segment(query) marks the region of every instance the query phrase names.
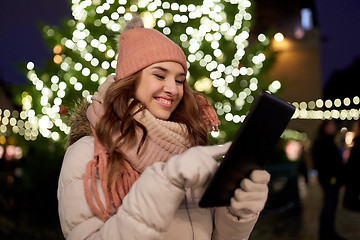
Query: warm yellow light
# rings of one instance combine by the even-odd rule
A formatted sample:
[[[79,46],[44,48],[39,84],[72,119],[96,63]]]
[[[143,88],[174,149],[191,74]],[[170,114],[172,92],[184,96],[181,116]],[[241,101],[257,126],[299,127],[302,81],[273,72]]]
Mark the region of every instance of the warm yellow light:
[[[194,87],[197,91],[206,92],[206,93],[210,93],[212,89],[212,83],[211,79],[204,77],[203,79],[199,80],[196,82],[195,81]]]
[[[61,54],[63,50],[62,46],[59,44],[57,44],[53,49],[53,53],[56,54]]]
[[[144,26],[146,28],[153,28],[156,24],[156,20],[153,14],[154,13],[148,12],[144,12],[141,14],[143,18]]]
[[[0,136],[0,144],[3,145],[6,143],[6,138],[4,136]]]
[[[55,55],[53,59],[53,60],[56,64],[60,64],[62,61],[62,57],[59,55]]]
[[[355,133],[350,131],[346,133],[345,136],[345,142],[347,146],[348,144],[348,147],[352,147],[353,145],[353,140],[355,136]]]
[[[284,40],[284,35],[281,33],[279,32],[274,35],[274,40],[278,42],[280,42]]]

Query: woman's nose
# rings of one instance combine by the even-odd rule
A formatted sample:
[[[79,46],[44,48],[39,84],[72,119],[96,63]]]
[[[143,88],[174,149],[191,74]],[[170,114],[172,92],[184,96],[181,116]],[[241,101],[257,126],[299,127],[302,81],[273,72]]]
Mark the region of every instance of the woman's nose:
[[[169,79],[165,81],[164,86],[164,91],[172,95],[172,96],[177,94],[178,93],[177,84],[176,86],[176,81],[172,79]]]

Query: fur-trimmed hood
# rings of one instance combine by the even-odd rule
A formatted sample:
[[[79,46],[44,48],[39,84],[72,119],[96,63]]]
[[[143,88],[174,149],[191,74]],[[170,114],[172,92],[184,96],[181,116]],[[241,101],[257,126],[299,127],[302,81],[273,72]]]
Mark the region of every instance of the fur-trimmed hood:
[[[90,124],[86,116],[86,113],[87,109],[90,105],[90,104],[86,99],[82,99],[77,102],[72,110],[70,111],[69,116],[68,123],[71,128],[70,132],[67,137],[67,141],[66,143],[67,147],[71,145],[77,141],[79,139],[85,136],[91,136],[93,135],[91,129]]]

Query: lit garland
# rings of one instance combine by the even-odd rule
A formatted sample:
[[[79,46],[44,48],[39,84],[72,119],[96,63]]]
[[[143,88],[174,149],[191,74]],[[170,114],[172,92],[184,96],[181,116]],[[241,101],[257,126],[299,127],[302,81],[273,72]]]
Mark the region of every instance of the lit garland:
[[[285,129],[281,136],[282,139],[289,140],[291,139],[297,141],[305,142],[308,138],[307,134],[305,132],[301,132],[291,129]]]
[[[50,137],[56,141],[60,138],[58,132],[47,130],[52,128],[52,120],[56,119],[60,119],[57,121],[55,120],[55,124],[63,130],[67,135],[70,129],[66,124],[62,122],[60,118],[56,118],[58,112],[52,113],[50,112],[46,115],[40,115],[36,117],[33,110],[26,110],[26,106],[31,106],[31,99],[29,95],[26,95],[23,99],[23,105],[25,110],[20,112],[16,111],[11,111],[7,109],[3,110],[0,109],[0,135],[9,135],[11,131],[22,136],[27,140],[36,140],[39,133],[46,137]],[[360,98],[356,95],[352,100],[348,98],[343,99],[328,100],[317,99],[316,101],[302,102],[294,102],[291,104],[297,108],[292,118],[292,119],[313,120],[340,119],[341,120],[358,120],[360,117],[360,108],[344,109],[334,109],[334,107],[348,106],[352,104],[356,106],[360,104]],[[284,131],[283,137],[294,134],[290,129],[285,135]],[[214,137],[218,136],[217,132],[212,133]],[[241,121],[242,122],[246,116],[243,114]],[[46,108],[44,110],[51,111],[50,109]],[[53,116],[51,119],[48,115]],[[324,108],[326,110],[320,110]]]
[[[293,119],[318,119],[322,120],[327,119],[353,120],[358,120],[360,116],[360,108],[345,109],[341,109],[342,106],[348,107],[352,104],[355,106],[359,105],[360,99],[357,95],[352,100],[349,98],[344,98],[343,100],[337,99],[333,100],[325,100],[319,99],[315,101],[311,101],[307,103],[305,102],[299,102],[301,103],[296,102],[292,103],[296,108],[296,112],[294,114]],[[320,110],[324,108],[327,110]]]
[[[15,110],[15,111],[12,112],[6,108],[3,112],[0,108],[0,135],[2,136],[6,136],[10,135],[10,131],[11,131],[22,136],[27,140],[36,140],[37,137],[39,133],[38,128],[38,126],[37,121],[36,123],[32,117],[28,118],[28,117],[25,111],[19,112]]]

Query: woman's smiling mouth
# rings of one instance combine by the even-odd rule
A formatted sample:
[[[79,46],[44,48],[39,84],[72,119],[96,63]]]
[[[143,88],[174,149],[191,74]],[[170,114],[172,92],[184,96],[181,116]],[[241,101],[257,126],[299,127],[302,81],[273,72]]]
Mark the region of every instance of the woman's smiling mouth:
[[[165,107],[170,108],[171,108],[172,104],[172,100],[171,99],[167,99],[159,97],[155,97],[155,100],[160,104]]]

